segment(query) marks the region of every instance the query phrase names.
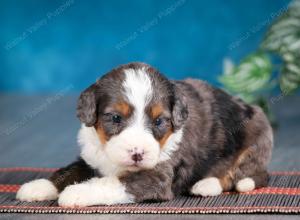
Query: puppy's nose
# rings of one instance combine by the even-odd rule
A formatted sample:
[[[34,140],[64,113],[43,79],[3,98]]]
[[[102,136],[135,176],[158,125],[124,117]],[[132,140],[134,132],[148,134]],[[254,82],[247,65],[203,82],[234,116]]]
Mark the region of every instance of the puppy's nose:
[[[134,162],[138,162],[143,160],[143,155],[140,153],[134,153],[131,157]]]

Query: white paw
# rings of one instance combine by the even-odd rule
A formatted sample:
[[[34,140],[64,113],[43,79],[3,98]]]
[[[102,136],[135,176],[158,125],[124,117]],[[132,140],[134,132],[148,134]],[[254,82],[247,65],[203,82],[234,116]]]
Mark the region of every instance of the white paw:
[[[58,203],[60,206],[69,207],[80,207],[96,205],[108,205],[126,203],[132,203],[134,199],[133,196],[127,193],[124,185],[122,185],[118,178],[114,177],[105,177],[101,178],[93,178],[85,182],[78,184],[67,186],[59,196]]]
[[[246,192],[251,191],[255,189],[255,183],[253,179],[248,177],[246,178],[245,178],[237,182],[236,187],[235,187],[238,192]]]
[[[20,188],[17,193],[16,198],[22,201],[32,202],[33,201],[56,200],[58,196],[58,192],[56,188],[51,181],[50,181],[46,179],[38,179],[27,183],[23,184]]]
[[[221,185],[219,179],[215,177],[208,177],[210,178],[206,178],[199,181],[195,184],[194,185],[191,190],[191,193],[195,195],[208,196],[216,196],[221,194],[223,190]]]
[[[59,196],[58,203],[60,206],[69,207],[82,207],[86,206],[93,205],[92,202],[93,192],[87,184],[74,184],[76,185],[71,185],[67,187],[63,190]]]

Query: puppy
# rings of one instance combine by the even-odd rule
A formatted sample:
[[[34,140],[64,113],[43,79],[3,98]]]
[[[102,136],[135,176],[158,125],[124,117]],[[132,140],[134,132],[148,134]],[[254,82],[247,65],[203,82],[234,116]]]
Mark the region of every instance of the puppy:
[[[221,90],[214,88],[202,81],[193,79],[178,81],[169,80],[153,67],[143,63],[131,63],[115,68],[89,87],[80,95],[77,110],[77,114],[82,124],[78,137],[78,141],[81,146],[81,154],[79,159],[70,165],[57,171],[48,179],[38,179],[22,185],[17,194],[17,198],[23,201],[38,201],[58,199],[58,205],[68,207],[81,206],[104,205],[150,201],[164,201],[173,199],[177,195],[191,194],[198,196],[216,196],[225,191],[235,190],[239,192],[245,192],[267,185],[268,175],[266,168],[271,156],[273,141],[272,129],[265,115],[259,107],[246,104],[241,99],[233,97]]]

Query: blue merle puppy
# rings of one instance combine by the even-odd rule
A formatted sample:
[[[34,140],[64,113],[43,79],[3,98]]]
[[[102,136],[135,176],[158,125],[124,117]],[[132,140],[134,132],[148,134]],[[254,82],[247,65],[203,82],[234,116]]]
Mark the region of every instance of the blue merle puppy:
[[[229,95],[223,91],[213,87],[200,80],[188,79],[181,81],[169,80],[156,69],[144,63],[131,63],[115,68],[98,80],[81,94],[78,101],[77,114],[82,124],[78,137],[78,141],[81,147],[81,153],[78,160],[66,167],[58,170],[48,179],[37,179],[23,185],[17,193],[17,199],[24,201],[38,201],[58,199],[59,205],[69,207],[141,202],[146,201],[164,201],[173,199],[177,195],[191,194],[197,196],[216,196],[225,191],[235,190],[239,192],[245,192],[267,185],[268,175],[266,168],[271,156],[273,141],[272,129],[265,115],[259,107],[246,104],[240,99]]]

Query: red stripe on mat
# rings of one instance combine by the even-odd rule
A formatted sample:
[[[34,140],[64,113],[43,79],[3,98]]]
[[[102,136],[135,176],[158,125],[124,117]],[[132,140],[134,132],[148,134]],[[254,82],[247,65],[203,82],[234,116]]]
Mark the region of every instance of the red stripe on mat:
[[[255,189],[255,190],[243,193],[231,192],[226,192],[222,194],[242,194],[251,195],[266,194],[270,194],[287,195],[300,195],[300,188],[289,188],[271,187],[262,187],[264,188]]]
[[[27,167],[11,167],[7,168],[0,168],[0,172],[16,172],[21,171],[38,172],[54,172],[59,169],[57,168],[45,168]],[[274,171],[269,173],[272,175],[287,175],[285,176],[294,175],[300,175],[300,171]]]
[[[270,194],[289,195],[300,195],[300,188],[288,188],[270,187],[266,187],[258,189],[248,192],[244,193],[230,192],[226,192],[222,194],[244,194],[249,195],[266,194]],[[16,193],[20,187],[20,185],[2,184],[0,184],[0,192],[7,192]]]
[[[9,168],[0,168],[0,172],[16,172],[21,171],[38,172],[53,172],[59,169],[57,168],[43,168],[27,167],[13,167]]]
[[[20,185],[3,184],[0,184],[0,192],[13,192],[13,193],[17,192],[20,187]]]

